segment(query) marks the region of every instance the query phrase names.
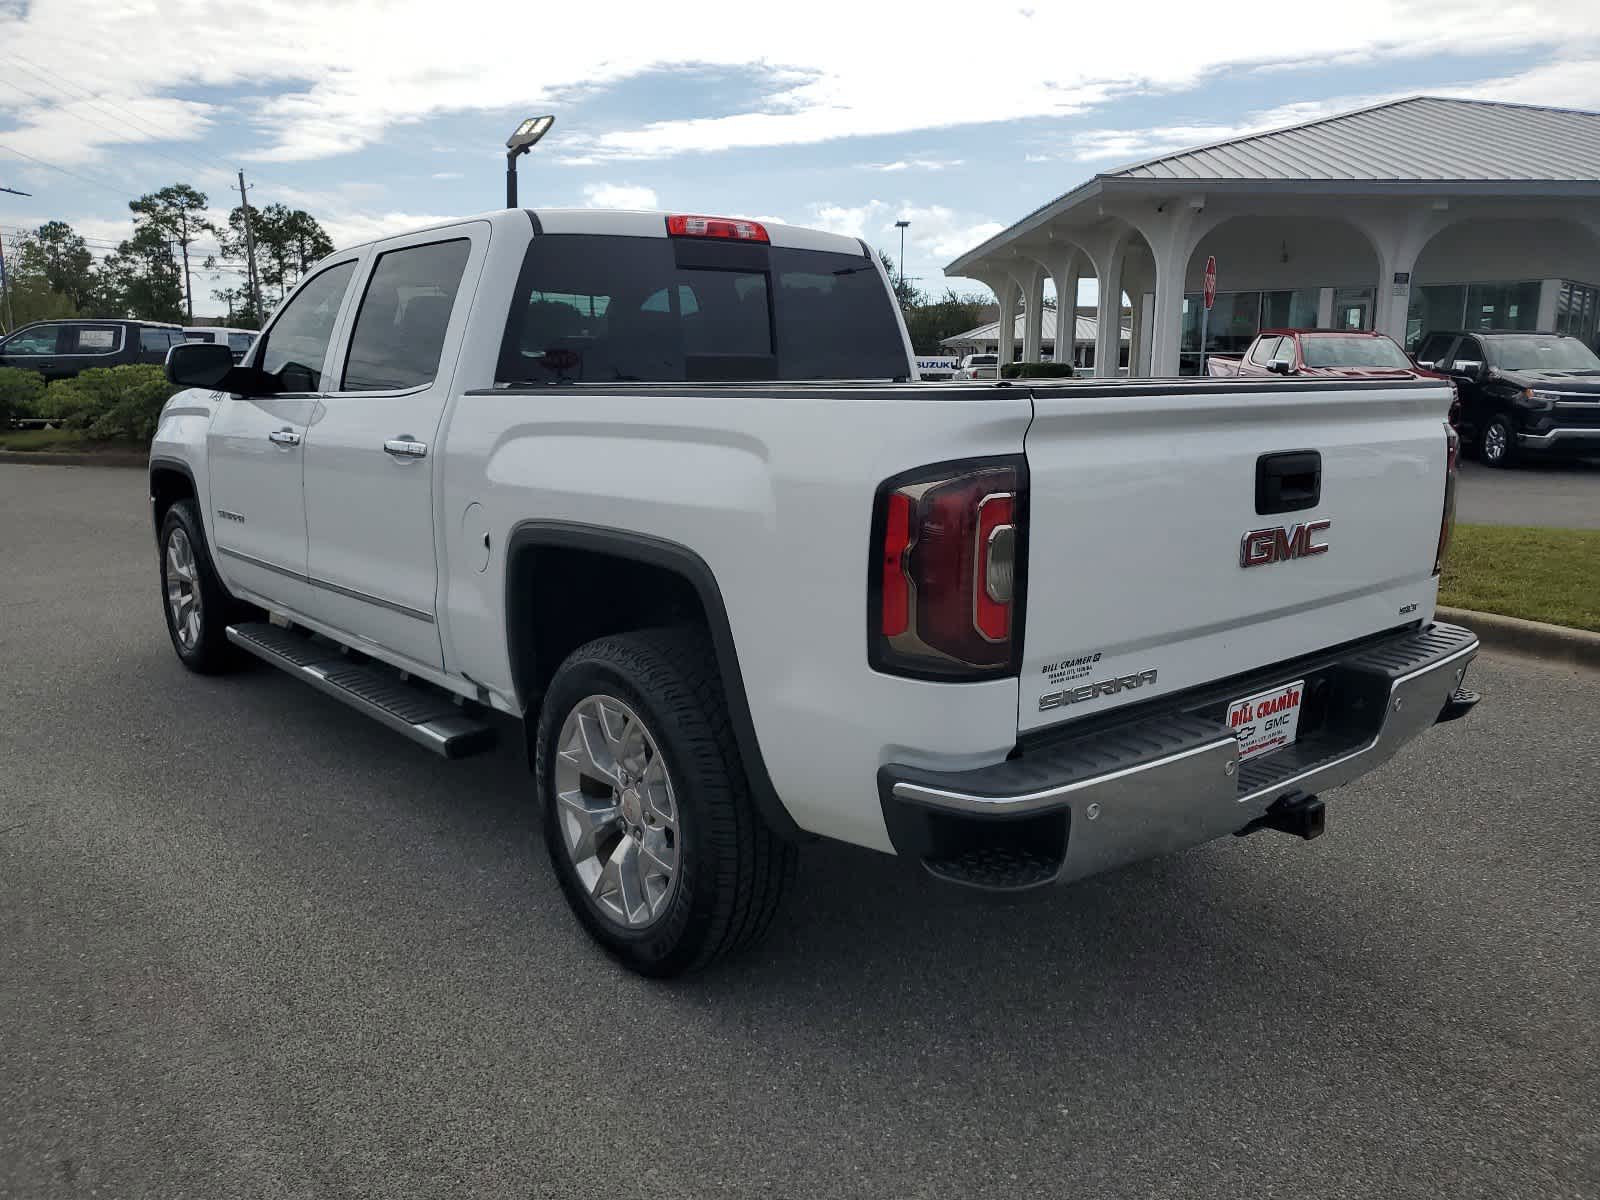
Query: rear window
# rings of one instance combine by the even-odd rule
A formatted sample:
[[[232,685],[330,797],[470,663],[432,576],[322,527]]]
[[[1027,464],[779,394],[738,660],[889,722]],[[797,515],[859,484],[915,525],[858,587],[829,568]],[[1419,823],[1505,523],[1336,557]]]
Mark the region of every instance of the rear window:
[[[510,313],[497,378],[506,383],[860,379],[908,378],[908,362],[892,304],[872,259],[857,255],[702,240],[564,234],[537,236],[530,246]]]
[[[1302,338],[1301,352],[1307,366],[1329,368],[1333,367],[1406,369],[1413,365],[1396,343],[1385,337],[1314,336]]]
[[[998,360],[998,356],[989,354],[972,355],[969,366],[992,366],[997,365]]]

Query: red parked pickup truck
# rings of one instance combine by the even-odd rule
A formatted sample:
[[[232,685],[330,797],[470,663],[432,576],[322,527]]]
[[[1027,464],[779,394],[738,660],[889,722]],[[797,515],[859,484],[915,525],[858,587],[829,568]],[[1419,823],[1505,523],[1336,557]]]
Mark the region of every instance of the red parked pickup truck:
[[[1418,368],[1401,347],[1389,336],[1369,331],[1280,329],[1263,331],[1243,356],[1210,355],[1206,358],[1210,377],[1236,377],[1277,375],[1392,378],[1423,376],[1437,377]]]

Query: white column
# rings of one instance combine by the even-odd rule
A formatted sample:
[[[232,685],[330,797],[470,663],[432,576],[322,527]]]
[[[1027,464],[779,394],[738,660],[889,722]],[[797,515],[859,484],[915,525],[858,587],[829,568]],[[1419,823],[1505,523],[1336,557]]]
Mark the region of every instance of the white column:
[[[1098,290],[1095,372],[1096,377],[1115,377],[1119,374],[1122,265],[1125,257],[1125,234],[1119,231],[1101,244],[1096,255]]]
[[[1152,374],[1152,350],[1150,333],[1154,324],[1154,294],[1146,292],[1141,295],[1137,308],[1140,318],[1141,334],[1136,341],[1136,368],[1138,376],[1149,378]]]
[[[1001,368],[1013,361],[1015,354],[1015,326],[1018,295],[1015,283],[1008,276],[1003,278],[998,289],[1000,314],[998,334],[998,346],[999,364]]]
[[[1077,299],[1083,264],[1082,253],[1075,247],[1069,247],[1056,261],[1051,270],[1057,301],[1057,328],[1054,361],[1076,364],[1076,317]]]
[[[1559,297],[1563,284],[1562,279],[1546,279],[1541,281],[1536,329],[1546,331],[1555,329],[1558,312]]]
[[[1155,265],[1155,280],[1150,339],[1150,374],[1155,377],[1176,377],[1179,373],[1185,279],[1190,258],[1202,237],[1223,218],[1204,216],[1204,198],[1200,197],[1174,210],[1140,220],[1139,227],[1151,249]]]
[[[1024,268],[1018,281],[1024,296],[1024,320],[1023,361],[1037,363],[1041,357],[1044,273],[1040,267]]]
[[[1145,374],[1141,367],[1142,349],[1148,330],[1143,299],[1145,293],[1144,280],[1134,279],[1129,282],[1128,290],[1131,306],[1131,336],[1129,346],[1129,377]]]
[[[1331,328],[1333,323],[1333,308],[1335,289],[1331,287],[1320,287],[1319,291],[1316,323],[1318,328]]]

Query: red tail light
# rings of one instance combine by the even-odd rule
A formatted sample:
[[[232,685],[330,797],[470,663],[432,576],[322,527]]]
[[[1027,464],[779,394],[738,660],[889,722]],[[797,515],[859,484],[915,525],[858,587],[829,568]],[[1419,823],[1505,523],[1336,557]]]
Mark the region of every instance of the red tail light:
[[[1437,576],[1441,573],[1453,532],[1455,521],[1456,492],[1460,451],[1460,436],[1448,421],[1444,425],[1446,440],[1446,478],[1442,516],[1433,574]]]
[[[1019,623],[1025,548],[1026,466],[1020,458],[974,460],[923,469],[890,479],[880,490],[874,521],[874,569],[869,624],[869,661],[877,670],[920,678],[976,679],[1015,674],[1020,650]]]
[[[769,243],[770,239],[764,226],[757,222],[727,218],[692,215],[669,215],[666,219],[668,236],[710,238]]]

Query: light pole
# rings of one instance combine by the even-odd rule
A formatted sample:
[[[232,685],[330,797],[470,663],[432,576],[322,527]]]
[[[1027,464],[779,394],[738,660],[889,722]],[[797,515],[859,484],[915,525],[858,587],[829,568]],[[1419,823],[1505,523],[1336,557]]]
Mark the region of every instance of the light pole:
[[[9,287],[5,267],[3,241],[3,235],[0,235],[0,308],[4,313],[4,332],[9,332],[14,323],[12,313]],[[7,187],[0,187],[0,192],[30,198],[31,194]]]
[[[518,206],[517,191],[516,159],[529,151],[550,130],[554,120],[553,114],[524,120],[507,140],[506,208],[514,208]]]
[[[907,219],[900,219],[895,223],[900,232],[900,289],[903,294],[906,279],[904,258],[905,252],[905,230],[911,222]]]

